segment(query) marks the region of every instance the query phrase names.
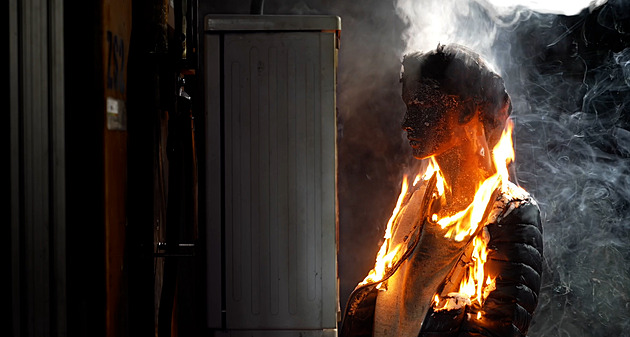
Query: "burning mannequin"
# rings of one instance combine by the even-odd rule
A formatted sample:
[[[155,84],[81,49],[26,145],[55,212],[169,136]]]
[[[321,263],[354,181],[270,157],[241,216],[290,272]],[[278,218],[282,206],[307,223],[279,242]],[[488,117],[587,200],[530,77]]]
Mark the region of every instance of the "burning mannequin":
[[[477,54],[459,45],[439,46],[433,52],[408,54],[403,60],[402,97],[408,109],[402,125],[407,134],[414,157],[420,160],[419,174],[413,181],[404,179],[400,197],[386,230],[385,239],[373,270],[351,295],[346,308],[341,336],[525,336],[536,305],[542,269],[542,229],[538,206],[528,193],[510,181],[507,167],[513,154],[509,116],[511,103],[501,78],[486,65]]]

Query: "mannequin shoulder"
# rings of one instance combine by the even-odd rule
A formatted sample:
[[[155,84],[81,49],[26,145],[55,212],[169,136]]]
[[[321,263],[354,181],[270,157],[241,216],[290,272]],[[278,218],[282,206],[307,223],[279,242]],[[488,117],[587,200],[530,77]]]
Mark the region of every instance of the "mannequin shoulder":
[[[491,223],[507,224],[520,223],[533,225],[541,229],[541,218],[539,205],[535,199],[525,190],[519,186],[509,182],[506,187],[499,195],[495,201],[489,217]]]
[[[512,184],[509,190],[501,195],[495,203],[487,228],[493,241],[498,242],[518,242],[526,244],[535,248],[542,253],[543,241],[542,237],[543,231],[540,208],[537,202],[531,195],[521,188]]]

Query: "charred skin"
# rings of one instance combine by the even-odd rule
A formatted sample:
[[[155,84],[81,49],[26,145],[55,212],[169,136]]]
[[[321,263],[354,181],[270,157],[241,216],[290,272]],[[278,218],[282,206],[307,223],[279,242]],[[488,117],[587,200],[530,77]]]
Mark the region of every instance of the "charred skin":
[[[538,303],[538,296],[541,282],[543,245],[542,240],[542,229],[539,209],[534,202],[524,202],[499,221],[486,225],[490,235],[488,261],[485,266],[486,272],[492,277],[496,277],[496,289],[491,292],[482,307],[474,306],[465,308],[466,314],[462,316],[462,310],[435,312],[431,309],[425,319],[419,336],[423,337],[450,336],[465,337],[469,336],[512,337],[526,336],[535,309]],[[475,317],[478,311],[482,312],[481,320]]]

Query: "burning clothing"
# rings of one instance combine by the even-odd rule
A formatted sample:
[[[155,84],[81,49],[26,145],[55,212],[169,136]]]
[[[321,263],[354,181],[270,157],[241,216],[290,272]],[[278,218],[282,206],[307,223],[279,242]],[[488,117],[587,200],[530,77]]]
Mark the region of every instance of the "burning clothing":
[[[488,248],[487,261],[483,267],[485,274],[492,282],[488,282],[476,301],[456,293],[456,287],[464,276],[463,270],[470,264],[472,244],[468,241],[438,253],[439,265],[433,266],[422,261],[422,254],[431,257],[433,250],[424,252],[422,247],[431,236],[425,232],[439,227],[431,219],[431,202],[433,186],[430,182],[409,192],[403,202],[400,214],[395,220],[395,232],[404,231],[404,244],[380,278],[360,284],[351,295],[346,307],[340,336],[373,336],[375,332],[375,319],[377,311],[393,304],[380,297],[388,293],[400,292],[409,282],[392,282],[398,275],[408,273],[410,262],[405,266],[405,261],[418,260],[417,254],[421,255],[420,281],[426,281],[414,300],[419,304],[419,319],[412,321],[420,336],[522,336],[526,335],[537,302],[542,270],[542,230],[539,210],[537,204],[525,191],[510,183],[506,191],[494,194],[485,211],[483,225],[475,236],[484,238]],[[397,316],[390,315],[388,319],[392,326],[398,324]],[[380,335],[387,335],[387,330],[376,333]]]

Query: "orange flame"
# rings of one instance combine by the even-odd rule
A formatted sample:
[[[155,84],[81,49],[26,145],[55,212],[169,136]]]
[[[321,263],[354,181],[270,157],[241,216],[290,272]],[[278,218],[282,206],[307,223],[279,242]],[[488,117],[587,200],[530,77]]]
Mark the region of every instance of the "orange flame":
[[[508,166],[514,159],[514,152],[512,140],[513,123],[509,119],[500,140],[496,145],[492,152],[496,173],[480,184],[473,201],[466,209],[452,216],[442,218],[436,221],[442,228],[447,230],[445,237],[454,239],[456,241],[462,241],[467,237],[476,233],[484,214],[494,190],[501,186],[501,192],[508,193]],[[460,284],[458,293],[482,305],[486,298],[495,287],[495,280],[486,274],[484,268],[488,256],[487,245],[489,238],[487,231],[480,231],[472,241],[473,248],[471,256],[471,262]],[[477,312],[477,318],[481,319],[481,312]],[[439,303],[438,295],[433,303]],[[433,219],[438,217],[434,214]]]
[[[486,208],[490,201],[492,194],[497,187],[501,186],[502,191],[507,191],[507,184],[509,176],[507,167],[514,159],[514,153],[511,134],[513,129],[513,123],[509,119],[506,126],[502,134],[501,138],[492,151],[496,173],[485,180],[478,188],[473,201],[465,210],[459,212],[454,215],[440,219],[436,222],[444,229],[447,229],[446,237],[454,239],[459,242],[476,232],[480,222],[483,218]],[[438,166],[433,157],[431,158],[435,166]]]
[[[392,237],[392,228],[395,220],[400,212],[404,199],[410,187],[408,181],[408,176],[404,174],[401,186],[401,191],[394,209],[386,227],[384,238],[385,240],[381,246],[377,255],[374,268],[370,271],[366,277],[359,285],[380,281],[384,278],[387,268],[392,268],[393,260],[402,245],[400,244],[390,250],[390,241]],[[428,181],[434,173],[438,173],[439,178],[436,184],[436,188],[441,196],[444,192],[445,186],[445,181],[439,171],[439,166],[432,156],[424,174],[420,173],[414,179],[412,186],[416,186],[420,180]],[[381,284],[377,284],[377,289],[381,289]]]
[[[432,220],[446,230],[444,237],[460,242],[472,235],[478,233],[472,242],[473,248],[471,258],[472,262],[468,268],[459,286],[458,293],[470,299],[470,302],[477,301],[481,306],[491,291],[495,289],[495,280],[485,274],[484,266],[488,256],[487,245],[489,238],[487,232],[477,230],[483,218],[485,211],[491,200],[493,192],[500,187],[502,192],[509,193],[507,185],[509,176],[507,167],[514,159],[514,152],[512,140],[513,123],[509,119],[500,140],[494,148],[492,152],[496,173],[482,182],[479,186],[472,202],[466,209],[448,217],[439,218],[437,214],[432,215]],[[402,243],[391,249],[390,245],[393,225],[400,212],[409,188],[408,178],[405,174],[401,186],[401,191],[395,207],[387,224],[384,240],[377,255],[375,266],[359,285],[382,281],[388,269],[392,267],[394,258],[401,248]],[[420,180],[427,181],[435,174],[437,175],[436,188],[438,196],[442,196],[448,187],[435,158],[431,157],[424,172],[417,175],[411,186],[415,186]],[[432,301],[435,308],[443,302],[437,293]],[[476,318],[481,319],[481,311]],[[382,286],[378,283],[377,288]]]
[[[445,188],[447,188],[445,180],[441,173],[439,166],[437,162],[433,156],[429,158],[429,162],[425,172],[422,175],[424,181],[428,181],[434,174],[437,174],[436,188],[440,196],[444,194]],[[421,175],[419,173],[418,177]]]
[[[404,198],[406,195],[409,187],[408,182],[407,175],[404,175],[401,190],[396,205],[388,222],[387,225],[384,237],[385,240],[382,245],[377,255],[375,266],[366,277],[359,285],[367,284],[368,283],[381,281],[384,277],[387,269],[392,267],[393,259],[401,246],[401,243],[388,252],[390,242],[392,235],[392,226],[401,209]],[[381,284],[377,284],[377,288],[380,289]],[[417,182],[417,177],[414,183],[414,186]]]
[[[489,293],[484,292],[485,287],[494,281],[489,276],[485,278],[484,264],[487,260],[488,251],[486,249],[489,238],[482,233],[474,238],[473,243],[473,249],[471,258],[472,262],[467,271],[466,275],[461,282],[460,285],[459,293],[465,295],[470,298],[471,302],[476,300],[481,306]],[[486,279],[486,282],[480,281]]]

